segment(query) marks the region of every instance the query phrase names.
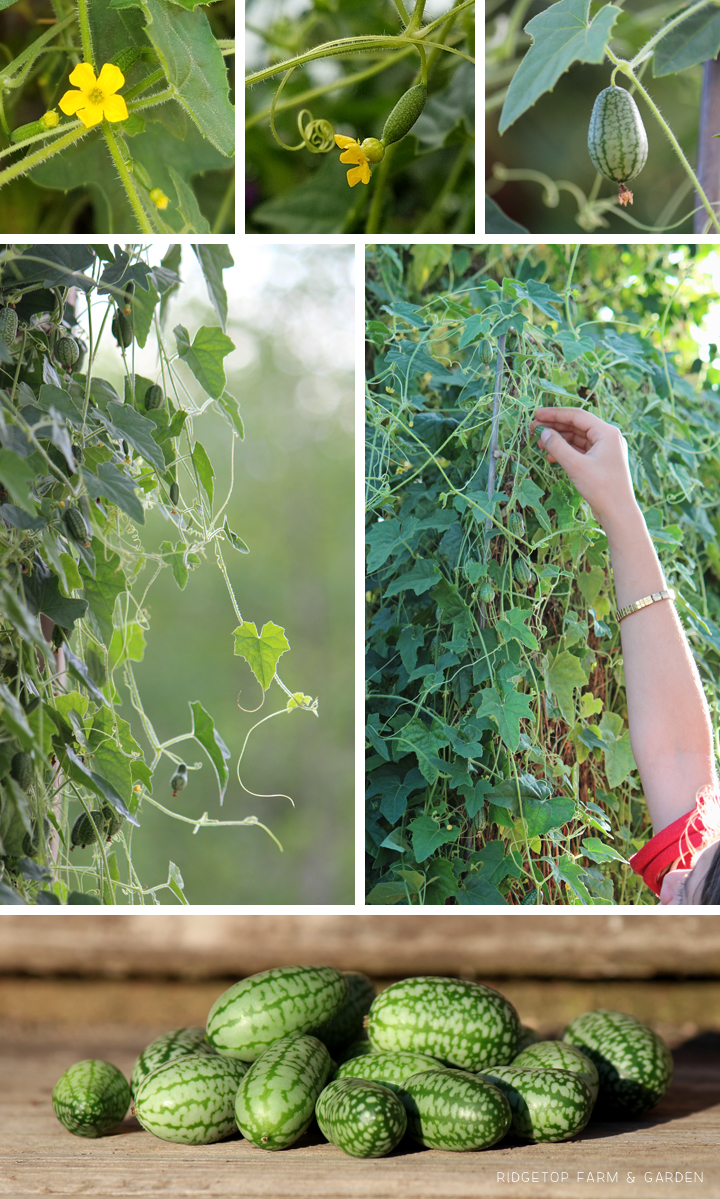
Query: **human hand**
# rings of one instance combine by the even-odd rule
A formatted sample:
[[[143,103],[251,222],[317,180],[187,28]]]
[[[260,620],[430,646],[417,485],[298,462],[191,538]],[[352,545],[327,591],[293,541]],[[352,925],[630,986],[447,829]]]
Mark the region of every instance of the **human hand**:
[[[629,469],[627,444],[619,428],[583,409],[567,407],[537,408],[530,427],[531,436],[538,425],[544,426],[538,448],[545,452],[549,463],[559,462],[581,495],[591,506],[594,516],[604,528],[615,519],[627,514],[627,508],[635,503],[633,487]]]

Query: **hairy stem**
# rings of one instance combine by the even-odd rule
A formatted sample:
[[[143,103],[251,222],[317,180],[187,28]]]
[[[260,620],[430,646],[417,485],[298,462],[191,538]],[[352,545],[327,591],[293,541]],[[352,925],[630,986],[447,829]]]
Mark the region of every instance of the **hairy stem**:
[[[130,203],[142,232],[152,234],[153,230],[129,172],[121,154],[114,135],[107,122],[103,122],[103,131],[109,150]]]
[[[44,147],[36,152],[23,158],[0,173],[0,186],[25,173],[67,147],[89,132],[81,123],[79,127],[57,140],[50,147]]]
[[[84,61],[89,64],[95,69],[95,64],[90,26],[88,0],[78,0],[78,16],[83,54]]]

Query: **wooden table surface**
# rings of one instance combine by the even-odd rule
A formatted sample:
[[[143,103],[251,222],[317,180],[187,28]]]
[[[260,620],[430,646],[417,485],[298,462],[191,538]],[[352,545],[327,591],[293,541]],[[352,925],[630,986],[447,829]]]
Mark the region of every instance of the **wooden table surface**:
[[[478,1199],[485,1196],[600,1197],[667,1195],[720,1196],[720,1033],[699,1033],[675,1048],[676,1077],[669,1095],[655,1111],[637,1123],[594,1124],[577,1141],[560,1145],[534,1145],[506,1139],[498,1149],[461,1154],[424,1150],[406,1140],[389,1158],[356,1161],[323,1141],[316,1129],[287,1151],[269,1154],[237,1137],[211,1146],[195,1148],[173,1145],[154,1138],[129,1117],[112,1135],[93,1141],[72,1137],[54,1118],[50,1100],[55,1081],[71,1062],[93,1056],[115,1062],[128,1076],[136,1054],[153,1038],[169,1026],[84,1025],[81,1002],[75,1024],[25,1024],[7,1020],[0,1022],[0,1195],[166,1196],[224,1196],[257,1199]]]

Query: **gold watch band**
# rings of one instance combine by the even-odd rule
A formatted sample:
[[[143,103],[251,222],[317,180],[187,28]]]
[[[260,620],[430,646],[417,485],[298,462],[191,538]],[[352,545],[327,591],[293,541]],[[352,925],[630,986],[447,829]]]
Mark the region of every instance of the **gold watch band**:
[[[618,622],[630,614],[640,610],[658,601],[666,599],[674,600],[676,595],[674,588],[670,588],[657,592],[653,593],[631,604],[617,610],[616,615]]]

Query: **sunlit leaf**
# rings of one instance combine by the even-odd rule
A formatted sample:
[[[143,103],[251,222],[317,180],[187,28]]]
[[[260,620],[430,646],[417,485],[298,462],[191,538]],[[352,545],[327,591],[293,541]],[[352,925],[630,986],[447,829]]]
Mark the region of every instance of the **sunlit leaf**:
[[[193,721],[193,735],[208,753],[217,777],[220,793],[220,802],[222,805],[227,786],[229,775],[227,764],[231,757],[231,753],[216,728],[212,719],[199,702],[190,702]]]
[[[271,622],[266,623],[258,636],[255,623],[245,621],[234,630],[235,643],[234,654],[242,657],[247,661],[264,691],[268,689],[274,677],[279,659],[290,647],[285,635],[284,629]]]

